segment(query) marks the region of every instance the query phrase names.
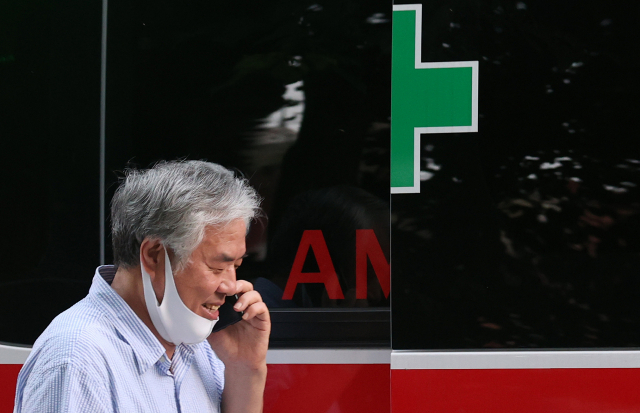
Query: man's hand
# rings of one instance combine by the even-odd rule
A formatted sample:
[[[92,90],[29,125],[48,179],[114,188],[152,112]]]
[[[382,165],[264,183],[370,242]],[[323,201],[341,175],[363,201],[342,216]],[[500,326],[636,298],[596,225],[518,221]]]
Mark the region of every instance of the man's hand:
[[[234,307],[235,311],[244,311],[243,320],[209,336],[208,341],[215,352],[225,365],[225,387],[222,400],[222,408],[225,413],[238,412],[261,412],[263,395],[266,378],[266,357],[271,326],[269,312],[259,293],[253,290],[252,284],[246,281],[237,280],[235,293],[240,297]]]
[[[234,364],[248,368],[259,368],[266,362],[266,356],[271,325],[269,312],[259,293],[253,289],[252,283],[239,279],[236,283],[236,293],[239,298],[234,307],[234,311],[244,311],[243,320],[209,336],[208,340],[215,352],[228,368]]]

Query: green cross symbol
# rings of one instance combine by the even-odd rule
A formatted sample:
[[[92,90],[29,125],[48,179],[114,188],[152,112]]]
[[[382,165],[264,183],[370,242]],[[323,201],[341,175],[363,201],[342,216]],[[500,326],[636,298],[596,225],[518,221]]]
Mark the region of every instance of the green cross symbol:
[[[478,61],[431,63],[423,63],[421,59],[422,39],[422,4],[393,5],[392,44],[391,167],[391,193],[420,193],[420,135],[424,133],[446,133],[477,132],[478,94]]]

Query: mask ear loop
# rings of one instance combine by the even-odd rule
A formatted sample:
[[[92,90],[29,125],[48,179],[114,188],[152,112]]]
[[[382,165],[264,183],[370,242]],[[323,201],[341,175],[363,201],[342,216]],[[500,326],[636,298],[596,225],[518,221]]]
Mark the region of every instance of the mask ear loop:
[[[159,313],[159,308],[161,305],[158,301],[152,284],[150,275],[146,270],[142,261],[142,255],[140,259],[141,270],[143,282],[143,287],[146,306],[153,325],[163,339],[169,342],[173,342],[164,326]],[[165,270],[165,290],[162,297],[166,296],[166,268]],[[165,265],[171,265],[166,260]],[[166,247],[165,249],[165,255],[166,253]]]

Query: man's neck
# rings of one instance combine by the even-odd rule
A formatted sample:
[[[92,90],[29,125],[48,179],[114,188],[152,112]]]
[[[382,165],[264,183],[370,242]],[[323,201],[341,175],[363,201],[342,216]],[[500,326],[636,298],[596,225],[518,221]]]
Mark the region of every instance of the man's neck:
[[[149,315],[144,298],[144,292],[140,267],[126,269],[118,268],[114,279],[111,286],[125,301],[141,320],[150,330],[166,350],[167,357],[171,359],[175,350],[175,345],[166,341],[162,338],[153,324]]]

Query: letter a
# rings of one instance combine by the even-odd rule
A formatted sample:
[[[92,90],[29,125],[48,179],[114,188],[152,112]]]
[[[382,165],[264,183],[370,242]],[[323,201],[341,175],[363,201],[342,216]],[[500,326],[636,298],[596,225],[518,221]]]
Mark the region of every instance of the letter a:
[[[384,294],[388,299],[390,288],[390,266],[385,257],[373,230],[370,229],[356,230],[356,299],[367,299],[367,257],[368,257],[376,274]]]
[[[287,283],[282,299],[287,300],[292,300],[296,288],[299,283],[324,283],[329,299],[345,299],[341,288],[323,235],[321,230],[305,230],[302,236]],[[320,271],[317,273],[303,273],[302,270],[309,248],[312,248]]]

